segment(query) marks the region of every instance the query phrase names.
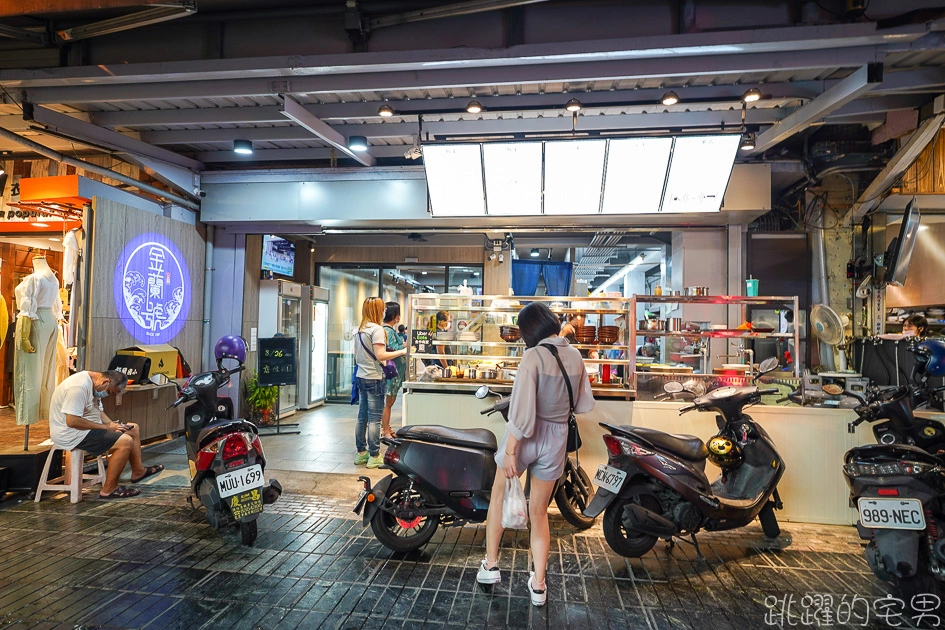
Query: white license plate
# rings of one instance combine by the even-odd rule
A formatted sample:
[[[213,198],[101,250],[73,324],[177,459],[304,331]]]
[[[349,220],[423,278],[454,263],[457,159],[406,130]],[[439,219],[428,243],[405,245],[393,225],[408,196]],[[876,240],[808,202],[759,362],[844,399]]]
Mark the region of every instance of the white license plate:
[[[627,475],[626,472],[602,463],[598,469],[593,480],[593,484],[609,491],[615,494],[618,493]]]
[[[882,498],[859,498],[858,503],[861,524],[867,528],[924,530],[926,526],[923,508],[920,500],[914,499]]]
[[[263,477],[262,468],[259,464],[226,473],[217,477],[218,488],[221,498],[225,498],[246,491],[263,486]]]

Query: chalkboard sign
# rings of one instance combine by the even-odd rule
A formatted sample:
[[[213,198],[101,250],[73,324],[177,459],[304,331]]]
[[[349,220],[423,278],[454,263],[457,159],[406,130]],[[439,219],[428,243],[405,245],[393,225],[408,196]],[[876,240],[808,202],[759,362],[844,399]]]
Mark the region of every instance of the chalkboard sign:
[[[422,353],[433,352],[432,345],[432,336],[429,330],[422,329],[411,329],[412,339],[412,346],[416,352]]]
[[[293,337],[258,338],[257,369],[258,381],[260,386],[285,385],[297,385],[297,339]]]

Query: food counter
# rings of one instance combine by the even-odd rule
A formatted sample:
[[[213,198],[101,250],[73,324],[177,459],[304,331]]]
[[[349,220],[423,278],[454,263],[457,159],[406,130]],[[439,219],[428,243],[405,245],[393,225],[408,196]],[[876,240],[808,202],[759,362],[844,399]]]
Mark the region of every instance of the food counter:
[[[767,430],[786,462],[786,472],[778,488],[785,508],[776,513],[780,521],[847,525],[855,523],[858,514],[849,505],[848,489],[842,472],[843,454],[853,446],[874,443],[868,424],[861,424],[852,435],[848,430],[848,424],[857,417],[851,410],[787,406],[761,405],[749,408],[748,413]],[[584,445],[579,454],[581,464],[591,477],[599,464],[608,461],[602,438],[604,432],[599,422],[647,427],[674,433],[696,435],[705,441],[717,433],[714,413],[693,412],[680,416],[677,411],[685,402],[630,401],[599,398],[593,412],[577,416]],[[473,395],[479,384],[405,383],[404,416],[409,424],[438,424],[455,428],[488,428],[500,438],[505,430],[502,415],[482,416],[479,412],[492,405],[495,398],[478,399]],[[707,462],[706,472],[711,482],[719,473],[719,469]],[[494,387],[496,393],[508,393],[510,387]]]
[[[104,412],[114,421],[133,422],[139,424],[141,440],[146,440],[157,437],[175,434],[184,431],[184,407],[164,411],[170,405],[177,399],[177,389],[172,381],[164,385],[131,385],[126,387],[122,394],[103,399]]]

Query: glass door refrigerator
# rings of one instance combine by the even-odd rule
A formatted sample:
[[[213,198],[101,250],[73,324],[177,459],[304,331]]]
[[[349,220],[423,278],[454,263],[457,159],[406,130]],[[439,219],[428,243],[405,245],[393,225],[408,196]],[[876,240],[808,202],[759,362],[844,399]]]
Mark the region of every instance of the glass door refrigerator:
[[[300,343],[299,408],[307,409],[324,404],[326,400],[328,367],[328,304],[330,293],[328,289],[315,286],[304,286],[303,293],[302,311],[306,315],[302,321],[302,337],[304,341]]]
[[[302,338],[302,284],[281,280],[262,280],[260,284],[259,301],[259,316],[258,337],[263,338],[279,335],[295,338],[297,342],[297,348],[307,346],[299,343]],[[299,407],[299,385],[287,385],[280,388],[279,412],[282,417],[293,414]],[[297,372],[300,380],[308,377],[300,370],[301,366],[297,366]]]

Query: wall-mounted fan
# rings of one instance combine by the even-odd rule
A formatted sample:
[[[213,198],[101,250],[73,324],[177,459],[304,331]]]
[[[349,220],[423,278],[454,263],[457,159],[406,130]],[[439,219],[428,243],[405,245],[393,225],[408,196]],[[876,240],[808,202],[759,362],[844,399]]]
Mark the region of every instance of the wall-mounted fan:
[[[826,345],[838,348],[838,370],[842,372],[847,371],[847,362],[845,336],[844,330],[845,326],[843,320],[833,309],[823,304],[817,304],[812,307],[809,318],[811,327],[815,335]]]

